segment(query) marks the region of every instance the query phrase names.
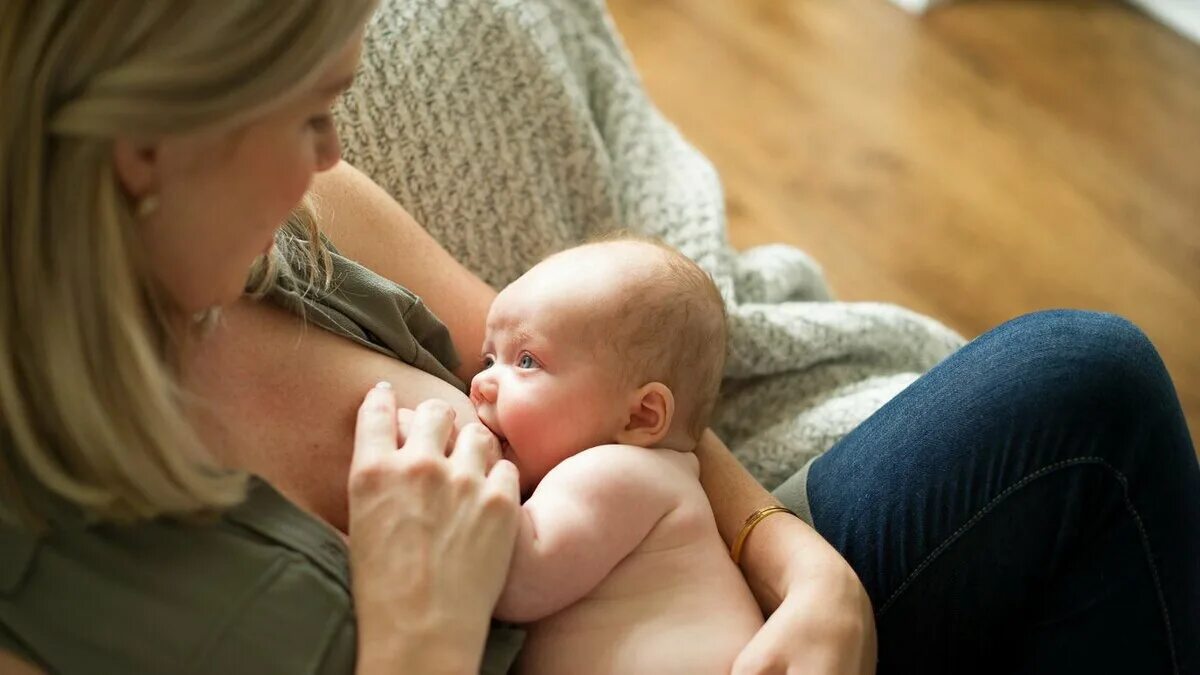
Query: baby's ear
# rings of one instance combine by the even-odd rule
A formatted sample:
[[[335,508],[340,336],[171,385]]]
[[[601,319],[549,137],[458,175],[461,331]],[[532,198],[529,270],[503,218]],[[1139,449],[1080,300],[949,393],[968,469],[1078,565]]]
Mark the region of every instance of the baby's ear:
[[[651,447],[660,442],[669,432],[673,417],[675,404],[673,394],[667,386],[659,382],[652,382],[641,387],[631,396],[626,425],[617,435],[616,439],[619,443],[644,447]]]

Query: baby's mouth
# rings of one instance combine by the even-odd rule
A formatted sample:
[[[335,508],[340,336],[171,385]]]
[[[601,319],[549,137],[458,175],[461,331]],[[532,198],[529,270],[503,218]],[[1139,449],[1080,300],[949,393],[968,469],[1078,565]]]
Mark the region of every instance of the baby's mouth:
[[[512,449],[506,437],[501,434],[486,420],[481,417],[480,422],[491,431],[496,438],[499,444],[502,458],[510,459],[512,454]]]

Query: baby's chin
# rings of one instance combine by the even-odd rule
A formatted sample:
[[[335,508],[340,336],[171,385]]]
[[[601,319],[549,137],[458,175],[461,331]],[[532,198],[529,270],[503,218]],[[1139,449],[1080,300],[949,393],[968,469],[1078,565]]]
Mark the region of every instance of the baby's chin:
[[[500,457],[514,464],[518,470],[520,491],[522,501],[528,498],[532,492],[540,478],[536,479],[528,474],[527,470],[523,468],[518,456],[507,439],[497,438],[500,442]]]
[[[498,439],[500,444],[500,450],[501,458],[508,460],[516,465],[516,456],[511,446],[507,440],[502,438]]]
[[[537,477],[521,473],[521,467],[517,465],[519,476],[519,484],[520,498],[522,502],[528,500],[540,482],[541,477]]]

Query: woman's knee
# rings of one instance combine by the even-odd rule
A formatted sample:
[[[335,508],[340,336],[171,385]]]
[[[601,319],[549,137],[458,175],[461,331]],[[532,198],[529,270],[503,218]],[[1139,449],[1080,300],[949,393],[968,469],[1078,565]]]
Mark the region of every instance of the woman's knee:
[[[1042,380],[1053,390],[1046,393],[1074,410],[1075,415],[1106,426],[1183,425],[1181,409],[1174,386],[1159,354],[1151,341],[1141,329],[1128,319],[1114,314],[1075,310],[1054,310],[1031,314],[1015,319],[1001,328],[1029,354],[1025,367],[1027,372],[1043,374]]]
[[[994,368],[1004,371],[1027,396],[1047,404],[1061,405],[1087,416],[1132,414],[1152,409],[1163,410],[1178,409],[1178,401],[1170,378],[1156,349],[1145,333],[1129,320],[1114,314],[1076,310],[1051,310],[1024,315],[1008,322],[980,338],[978,347],[985,350],[984,361]]]
[[[994,332],[1029,341],[1044,341],[1067,338],[1080,347],[1090,349],[1118,350],[1132,352],[1154,351],[1153,345],[1142,331],[1131,321],[1117,314],[1075,309],[1055,309],[1033,312],[1017,317],[999,326]]]

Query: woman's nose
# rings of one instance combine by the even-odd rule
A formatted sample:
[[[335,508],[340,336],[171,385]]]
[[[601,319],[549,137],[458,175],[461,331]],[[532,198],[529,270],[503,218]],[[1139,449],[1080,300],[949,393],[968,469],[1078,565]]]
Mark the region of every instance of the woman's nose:
[[[470,395],[472,399],[478,403],[495,403],[498,389],[495,379],[485,372],[478,375],[472,380]]]

